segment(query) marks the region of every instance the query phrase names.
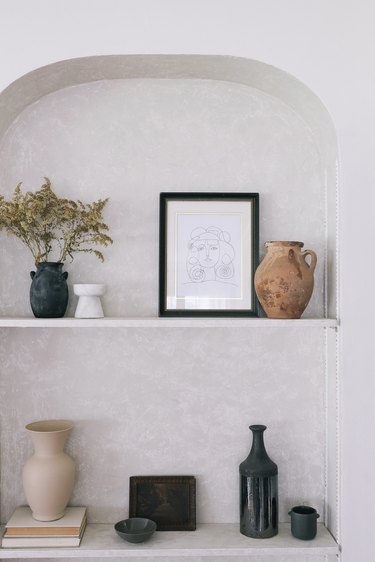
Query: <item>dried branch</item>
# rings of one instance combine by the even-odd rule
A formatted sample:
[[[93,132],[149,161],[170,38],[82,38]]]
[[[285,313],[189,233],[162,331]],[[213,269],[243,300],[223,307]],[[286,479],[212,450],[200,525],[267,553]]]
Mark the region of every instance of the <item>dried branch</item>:
[[[0,194],[0,228],[17,237],[28,247],[32,254],[36,264],[49,260],[50,254],[54,251],[60,251],[57,261],[64,262],[68,256],[73,260],[74,253],[81,252],[94,253],[100,260],[104,262],[104,255],[92,246],[107,246],[114,241],[106,234],[110,230],[103,220],[103,211],[109,199],[100,200],[87,204],[58,197],[52,190],[50,179],[45,178],[45,182],[38,191],[22,193],[21,188],[21,183],[16,186],[12,199],[7,201]]]

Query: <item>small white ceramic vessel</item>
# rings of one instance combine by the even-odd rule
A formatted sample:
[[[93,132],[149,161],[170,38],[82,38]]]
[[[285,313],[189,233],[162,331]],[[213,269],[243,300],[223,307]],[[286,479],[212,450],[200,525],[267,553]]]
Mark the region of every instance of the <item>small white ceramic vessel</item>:
[[[100,318],[104,317],[103,310],[100,298],[106,291],[106,284],[74,284],[73,286],[74,292],[79,298],[75,313],[75,318]]]

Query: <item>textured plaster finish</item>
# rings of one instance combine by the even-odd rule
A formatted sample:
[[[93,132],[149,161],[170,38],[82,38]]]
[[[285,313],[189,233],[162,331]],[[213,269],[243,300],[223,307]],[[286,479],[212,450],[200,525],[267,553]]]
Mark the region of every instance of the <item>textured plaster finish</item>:
[[[319,155],[322,183],[326,189],[327,210],[330,220],[326,224],[327,243],[326,248],[327,280],[327,295],[328,315],[333,317],[337,315],[337,198],[337,172],[338,150],[335,130],[329,114],[317,96],[308,88],[294,77],[277,68],[252,59],[212,55],[108,55],[86,57],[60,61],[37,69],[23,76],[11,84],[0,95],[0,138],[19,114],[28,106],[46,95],[66,87],[99,80],[132,79],[174,79],[224,81],[248,86],[278,99],[298,113],[313,133]]]
[[[262,255],[264,242],[268,240],[300,240],[318,253],[315,293],[304,316],[322,316],[324,311],[325,209],[325,185],[318,148],[311,131],[294,110],[276,98],[245,85],[204,80],[150,80],[135,79],[91,82],[52,93],[25,109],[7,131],[0,144],[0,184],[4,193],[10,194],[19,181],[24,181],[24,189],[37,189],[45,175],[50,177],[58,194],[87,201],[110,196],[110,202],[105,214],[115,244],[105,251],[106,261],[102,266],[93,256],[80,255],[68,267],[70,283],[108,282],[108,291],[103,301],[106,315],[149,315],[157,312],[158,232],[158,195],[160,191],[254,191],[260,193],[260,235]],[[2,234],[1,266],[11,273],[2,279],[0,312],[4,315],[30,314],[28,301],[29,271],[33,266],[31,257],[18,240],[5,238]],[[68,314],[73,315],[77,298],[72,295]]]
[[[78,476],[72,503],[87,505],[91,522],[113,523],[128,514],[128,479],[131,475],[164,474],[194,474],[197,478],[197,517],[199,522],[236,522],[238,518],[238,465],[248,454],[251,440],[248,426],[252,423],[265,423],[268,427],[265,438],[269,454],[279,466],[280,502],[280,520],[288,521],[287,513],[291,506],[303,502],[314,505],[322,516],[324,512],[324,457],[325,451],[323,333],[319,330],[310,329],[307,336],[301,329],[266,330],[216,329],[112,330],[89,330],[2,330],[2,349],[6,351],[1,382],[2,502],[2,520],[7,520],[15,507],[25,502],[21,481],[21,468],[33,449],[23,425],[36,419],[61,418],[74,420],[75,425],[66,450],[76,459]]]
[[[3,330],[2,429],[2,520],[6,519],[15,505],[24,501],[19,475],[23,463],[31,451],[22,427],[26,422],[50,416],[72,417],[77,426],[68,448],[78,461],[79,475],[73,502],[89,505],[92,521],[112,522],[124,516],[127,508],[127,479],[130,474],[194,472],[199,479],[198,518],[202,521],[237,521],[237,465],[246,456],[250,443],[247,426],[254,421],[268,423],[267,442],[280,470],[281,514],[284,521],[290,504],[306,500],[323,513],[325,429],[324,424],[324,342],[320,330],[220,331],[185,329],[164,331],[113,329],[113,337],[96,330],[85,332]],[[130,80],[99,81],[54,92],[26,109],[11,126],[0,145],[0,183],[2,193],[10,193],[21,179],[27,189],[39,188],[42,175],[50,175],[59,194],[89,200],[109,195],[111,200],[106,217],[116,244],[106,252],[107,262],[102,266],[93,257],[79,256],[68,268],[71,282],[108,282],[110,287],[103,304],[107,315],[153,315],[157,313],[158,191],[259,191],[261,195],[261,242],[270,239],[300,239],[320,255],[315,293],[305,316],[324,314],[325,189],[332,182],[331,155],[335,142],[323,137],[314,100],[290,89],[290,78],[273,68],[273,79],[263,64],[251,75],[262,84],[262,91],[235,83],[198,80],[166,80],[176,69],[165,60],[152,80],[141,80],[144,70]],[[3,238],[0,259],[3,272],[1,291],[1,314],[30,314],[28,297],[31,257],[17,241]],[[218,72],[215,79],[224,79],[219,65],[203,63],[196,79]],[[19,109],[24,101],[10,87],[6,116],[12,115],[12,98]],[[247,64],[237,61],[238,69],[228,80],[241,81]],[[295,103],[285,104],[265,91],[283,98],[287,90]],[[98,78],[109,68],[120,68],[120,58],[111,66],[106,59]],[[34,74],[30,102],[40,86]],[[61,82],[57,75],[48,87],[52,93]],[[72,292],[69,314],[74,312],[76,301]],[[291,107],[304,110],[304,122]],[[90,69],[83,59],[77,70]],[[140,59],[133,58],[135,75]],[[332,243],[327,252],[333,264]],[[187,352],[192,344],[194,359]],[[161,396],[167,407],[160,409]],[[96,79],[88,71],[87,81]],[[182,64],[181,79],[187,76]],[[284,556],[280,562],[296,559]]]

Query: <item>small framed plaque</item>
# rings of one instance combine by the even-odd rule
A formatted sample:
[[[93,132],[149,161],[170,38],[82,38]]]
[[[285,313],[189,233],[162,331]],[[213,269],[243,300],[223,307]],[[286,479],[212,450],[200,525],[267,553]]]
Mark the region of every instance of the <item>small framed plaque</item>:
[[[129,517],[144,517],[155,521],[158,531],[173,531],[178,530],[191,531],[196,529],[196,482],[194,476],[134,476],[130,478],[130,494]]]

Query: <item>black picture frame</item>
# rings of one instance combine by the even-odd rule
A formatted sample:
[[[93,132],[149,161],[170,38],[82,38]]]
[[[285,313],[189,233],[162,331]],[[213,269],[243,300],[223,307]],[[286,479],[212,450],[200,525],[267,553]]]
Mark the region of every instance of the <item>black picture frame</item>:
[[[129,517],[144,517],[155,521],[158,531],[192,531],[196,529],[196,480],[194,476],[187,476],[134,476],[130,477],[129,502]]]
[[[159,316],[208,317],[212,316],[231,317],[259,317],[259,306],[254,287],[254,275],[259,262],[259,193],[214,193],[200,193],[162,192],[160,196],[159,269]],[[209,266],[205,267],[206,259]]]

